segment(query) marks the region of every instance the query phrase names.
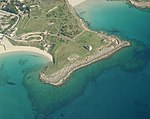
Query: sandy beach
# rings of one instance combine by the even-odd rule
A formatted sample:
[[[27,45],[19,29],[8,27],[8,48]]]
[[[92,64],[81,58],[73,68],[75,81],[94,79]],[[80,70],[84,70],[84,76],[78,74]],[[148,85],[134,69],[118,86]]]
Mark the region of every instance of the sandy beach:
[[[91,55],[79,61],[75,61],[74,63],[66,65],[61,69],[52,74],[46,75],[45,74],[46,67],[40,74],[40,78],[43,82],[57,86],[64,84],[66,80],[67,80],[71,73],[80,68],[84,67],[93,63],[99,60],[101,60],[108,57],[117,51],[124,47],[126,47],[130,46],[130,43],[126,41],[122,41],[118,38],[114,36],[109,36],[103,33],[98,33],[89,29],[88,28],[84,23],[84,21],[77,16],[76,13],[72,7],[74,7],[76,6],[87,0],[68,0],[67,3],[68,4],[69,2],[70,6],[70,10],[72,14],[76,17],[83,30],[97,33],[100,37],[101,38],[106,39],[110,42],[109,46],[105,47],[103,50],[98,50]],[[0,49],[0,54],[8,53],[13,52],[31,52],[39,54],[48,58],[50,62],[53,62],[53,56],[45,51],[39,49],[39,48],[27,46],[15,46],[11,44],[9,40],[8,40],[5,36],[1,42]]]
[[[2,54],[16,52],[31,52],[39,54],[46,57],[46,59],[47,57],[50,63],[51,61],[52,63],[53,59],[52,55],[51,55],[45,51],[43,51],[35,47],[25,46],[13,46],[5,36],[1,42],[0,49],[0,56]]]
[[[74,7],[82,3],[83,2],[87,1],[85,0],[68,0],[69,4],[73,7]]]

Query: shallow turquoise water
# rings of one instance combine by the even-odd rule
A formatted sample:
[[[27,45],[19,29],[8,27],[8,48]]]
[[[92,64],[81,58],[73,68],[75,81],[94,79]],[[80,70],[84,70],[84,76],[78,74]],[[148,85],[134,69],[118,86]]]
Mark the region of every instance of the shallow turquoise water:
[[[131,47],[123,49],[119,51],[109,58],[91,65],[85,68],[83,68],[73,73],[65,85],[58,87],[54,87],[43,83],[39,80],[38,75],[41,69],[47,62],[45,59],[26,54],[27,55],[16,54],[5,56],[1,56],[0,65],[1,63],[1,74],[8,74],[6,75],[0,75],[2,80],[0,80],[0,119],[8,119],[6,116],[9,112],[11,116],[9,119],[21,119],[25,118],[36,119],[149,119],[150,117],[150,77],[150,48],[150,14],[149,10],[140,10],[130,6],[122,2],[114,1],[116,2],[95,0],[92,1],[88,0],[86,3],[82,4],[76,8],[78,13],[87,23],[91,29],[98,31],[105,31],[111,34],[115,34],[124,39],[128,39],[132,43]]]
[[[134,47],[121,50],[110,58],[94,64],[84,69],[82,69],[74,73],[76,77],[81,71],[88,83],[85,88],[83,95],[78,98],[72,103],[56,112],[53,116],[54,119],[60,119],[64,116],[64,119],[76,119],[77,117],[80,119],[92,119],[90,118],[98,119],[102,118],[103,119],[144,119],[144,118],[149,119],[150,115],[150,85],[149,87],[150,81],[149,77],[150,67],[149,61],[150,57],[146,56],[141,58],[137,55],[142,55],[147,53],[147,56],[150,51],[144,47],[138,48],[139,44],[135,47]],[[73,80],[75,80],[73,75]]]
[[[23,78],[26,73],[30,69],[31,73],[33,69],[36,68],[36,70],[40,71],[46,64],[48,61],[44,58],[35,54],[27,53],[14,53],[12,54],[7,54],[0,56],[0,119],[30,119],[34,118],[34,116],[31,104],[28,97],[27,91],[22,84]]]
[[[123,49],[115,54],[110,58],[99,62],[92,65],[84,69],[79,70],[75,74],[77,75],[84,70],[87,70],[84,73],[86,79],[88,83],[84,91],[84,94],[69,105],[56,112],[53,116],[54,119],[62,119],[60,118],[69,119],[77,119],[75,118],[84,119],[146,119],[150,118],[150,75],[150,63],[149,65],[150,57],[150,11],[137,9],[124,2],[116,1],[94,0],[86,0],[88,1],[76,7],[77,12],[79,16],[83,19],[92,30],[100,31],[104,31],[110,34],[114,34],[124,39],[129,40],[133,45],[129,48]]]
[[[111,34],[115,34],[119,36],[127,38],[141,41],[147,45],[150,43],[150,39],[149,41],[150,35],[150,10],[145,10],[137,9],[124,2],[116,1],[96,0],[91,1],[87,0],[89,2],[86,2],[77,7],[76,9],[79,15],[80,16],[85,20],[91,29],[98,31],[106,31],[106,32]]]

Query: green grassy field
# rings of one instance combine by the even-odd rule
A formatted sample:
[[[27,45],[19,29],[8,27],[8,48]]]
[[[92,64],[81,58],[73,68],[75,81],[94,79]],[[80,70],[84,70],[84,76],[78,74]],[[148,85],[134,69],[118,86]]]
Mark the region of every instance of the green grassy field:
[[[73,63],[78,60],[81,60],[94,53],[98,50],[99,50],[101,46],[104,46],[108,44],[105,39],[99,37],[98,34],[90,31],[87,31],[82,28],[81,29],[81,24],[77,18],[74,13],[72,13],[69,7],[64,1],[65,0],[38,0],[41,2],[37,4],[41,7],[31,8],[31,10],[30,17],[26,16],[20,20],[17,26],[18,28],[17,35],[19,35],[31,32],[42,32],[47,31],[51,34],[48,34],[44,36],[44,40],[38,43],[30,43],[30,47],[31,46],[37,47],[42,49],[43,51],[43,44],[47,43],[47,44],[51,45],[50,49],[47,51],[54,56],[54,64],[51,64],[47,69],[45,73],[48,75],[53,73],[62,68],[66,65]],[[89,51],[83,47],[87,45],[91,45],[93,49],[92,51]],[[19,43],[21,44],[16,44],[19,45],[29,45],[28,43]],[[28,3],[29,6],[34,5],[34,1],[33,3]]]
[[[78,34],[83,30],[80,26],[77,20],[74,16],[70,11],[68,7],[64,2],[65,1],[57,0],[55,1],[51,0],[47,3],[45,0],[43,1],[41,0],[38,7],[31,8],[31,11],[29,16],[27,15],[22,18],[19,22],[17,26],[18,28],[18,30],[16,34],[18,35],[31,32],[36,32],[38,31],[43,32],[46,30],[50,32],[51,33],[65,36],[71,38],[72,38]],[[34,3],[28,3],[29,7],[30,6],[34,5]],[[37,4],[36,2],[35,5]]]
[[[87,31],[85,31],[82,35],[78,37],[73,41],[61,41],[56,38],[54,41],[54,38],[49,40],[51,41],[50,42],[55,45],[54,49],[53,49],[48,53],[53,54],[54,58],[54,65],[50,66],[45,73],[48,75],[49,74],[53,73],[62,68],[66,65],[69,64],[73,63],[75,60],[72,62],[67,59],[72,56],[74,56],[72,55],[78,56],[77,60],[82,60],[84,58],[95,53],[97,51],[98,51],[101,46],[105,46],[109,43],[105,41],[101,38],[95,33]],[[89,51],[83,47],[86,45],[91,45],[93,49],[92,51]]]

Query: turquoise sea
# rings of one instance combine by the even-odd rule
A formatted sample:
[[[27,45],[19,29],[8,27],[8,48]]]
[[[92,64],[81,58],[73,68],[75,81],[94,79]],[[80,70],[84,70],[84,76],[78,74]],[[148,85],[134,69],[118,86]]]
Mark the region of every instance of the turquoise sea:
[[[40,72],[44,66],[48,63],[47,59],[36,54],[26,53],[21,53],[9,54],[0,56],[0,119],[150,119],[150,43],[150,12],[148,9],[144,10],[138,9],[124,2],[118,1],[94,0],[87,0],[86,2],[80,5],[75,8],[79,16],[86,22],[90,29],[97,31],[104,31],[110,34],[114,34],[123,39],[128,40],[132,43],[131,47],[122,49],[107,59],[95,63],[87,67],[81,69],[73,73],[65,85],[59,87],[55,87],[41,82],[38,77]]]

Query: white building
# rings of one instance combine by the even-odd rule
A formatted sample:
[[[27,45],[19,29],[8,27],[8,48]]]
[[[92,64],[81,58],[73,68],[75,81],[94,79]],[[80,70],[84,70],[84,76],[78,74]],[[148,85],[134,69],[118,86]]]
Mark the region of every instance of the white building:
[[[91,45],[87,45],[83,47],[89,51],[93,51],[91,50],[93,49]]]

